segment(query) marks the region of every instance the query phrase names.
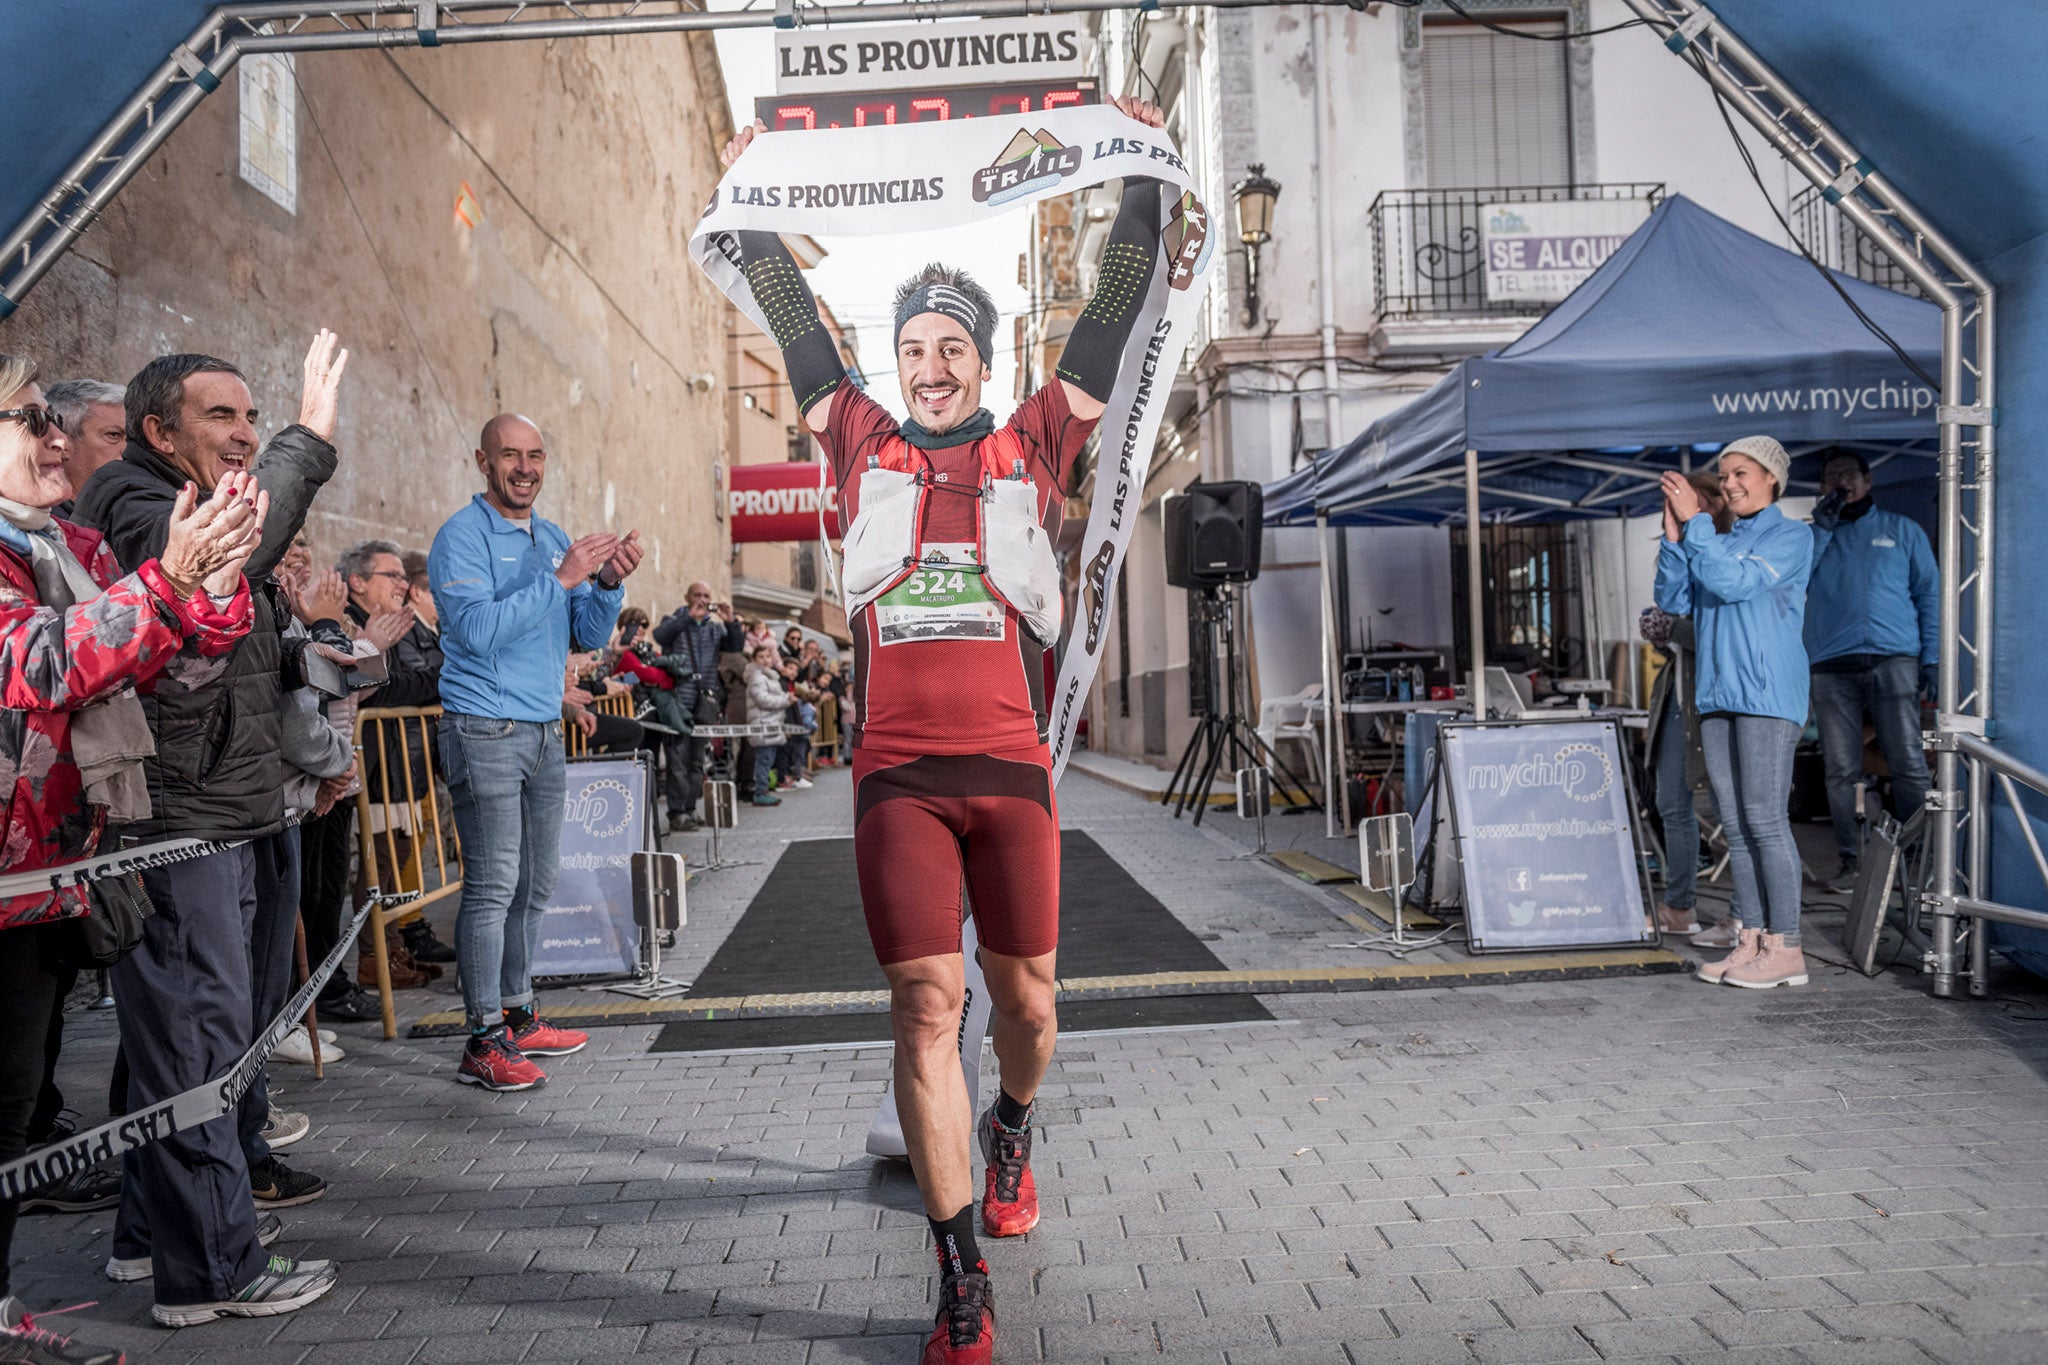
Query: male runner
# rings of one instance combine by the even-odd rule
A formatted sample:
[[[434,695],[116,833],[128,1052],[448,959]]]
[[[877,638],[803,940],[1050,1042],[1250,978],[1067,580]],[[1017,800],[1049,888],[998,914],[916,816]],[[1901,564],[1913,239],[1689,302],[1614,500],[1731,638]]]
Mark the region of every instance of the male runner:
[[[923,1365],[983,1365],[993,1359],[994,1302],[972,1219],[969,1129],[976,1132],[987,1164],[980,1229],[995,1238],[1027,1233],[1040,1216],[1030,1164],[1032,1102],[1054,1048],[1059,838],[1050,769],[1041,655],[1057,641],[1057,612],[1018,610],[1017,554],[1048,567],[1080,451],[1109,399],[1160,242],[1158,182],[1127,178],[1092,302],[1075,324],[1053,381],[1029,397],[1002,428],[981,405],[997,320],[992,298],[963,272],[931,264],[897,290],[895,320],[899,384],[912,419],[902,424],[849,380],[801,273],[777,234],[740,230],[732,247],[784,355],[799,407],[830,458],[847,530],[847,588],[855,638],[857,691],[853,730],[857,869],[870,937],[891,987],[896,1104],[935,1240],[942,1283],[936,1326],[923,1351]],[[968,1106],[957,1041],[964,985],[961,885],[973,906],[993,1013],[1002,1092],[977,1124]],[[1037,522],[1009,537],[1010,563],[983,529],[999,525],[998,491],[1014,498],[1035,492]],[[1116,107],[1151,128],[1164,126],[1156,105],[1129,98]],[[766,126],[758,121],[729,142],[721,157],[729,168]],[[894,556],[897,571],[863,593],[861,572]]]

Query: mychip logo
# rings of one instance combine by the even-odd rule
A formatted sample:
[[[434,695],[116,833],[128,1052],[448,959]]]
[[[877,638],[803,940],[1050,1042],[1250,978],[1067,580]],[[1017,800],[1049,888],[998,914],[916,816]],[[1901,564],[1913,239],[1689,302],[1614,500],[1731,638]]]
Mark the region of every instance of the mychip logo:
[[[1474,764],[1466,772],[1467,789],[1490,791],[1505,795],[1516,790],[1556,790],[1575,802],[1592,803],[1606,796],[1613,783],[1612,763],[1595,745],[1581,742],[1562,745],[1551,755],[1540,754],[1516,763]]]
[[[604,778],[589,782],[565,800],[565,822],[580,827],[587,836],[599,839],[613,837],[624,832],[634,818],[634,802],[628,787],[616,779]]]
[[[1033,132],[1019,129],[993,164],[973,173],[972,195],[976,202],[998,206],[1055,185],[1079,169],[1084,155],[1080,148],[1065,145],[1043,129]]]

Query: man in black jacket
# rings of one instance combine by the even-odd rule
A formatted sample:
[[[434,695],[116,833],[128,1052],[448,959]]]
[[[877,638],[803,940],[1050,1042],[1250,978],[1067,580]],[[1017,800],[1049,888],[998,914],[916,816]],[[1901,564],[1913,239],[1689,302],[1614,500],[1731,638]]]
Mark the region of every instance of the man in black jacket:
[[[347,352],[323,329],[306,355],[301,416],[257,454],[254,404],[240,371],[226,361],[192,353],[157,358],[130,381],[125,398],[129,444],[121,459],[96,471],[77,498],[76,520],[100,531],[126,572],[163,549],[174,499],[187,482],[209,492],[229,471],[251,469],[270,503],[262,544],[245,569],[256,590],[253,627],[215,673],[142,699],[157,749],[145,765],[153,815],[123,832],[134,841],[192,837],[237,843],[219,853],[143,873],[155,909],[140,946],[113,971],[131,1112],[227,1075],[288,991],[299,884],[297,840],[285,823],[279,713],[288,660],[280,640],[282,609],[268,581],[337,463],[331,440]],[[128,1154],[108,1273],[122,1279],[154,1278],[155,1319],[170,1327],[230,1316],[272,1316],[313,1302],[337,1282],[333,1263],[270,1257],[260,1241],[255,1204],[305,1203],[325,1187],[266,1154],[252,1170],[243,1149],[260,1152],[269,1097],[259,1076],[238,1113],[183,1131]]]
[[[678,705],[700,725],[722,722],[725,699],[719,676],[719,657],[722,652],[740,652],[744,647],[744,631],[729,602],[713,604],[713,591],[706,582],[693,582],[686,591],[687,603],[654,628],[654,641],[665,655],[678,656],[689,662],[693,671],[676,679]],[[700,827],[695,815],[709,752],[709,740],[677,736],[665,743],[667,770],[666,792],[670,832],[690,832]]]

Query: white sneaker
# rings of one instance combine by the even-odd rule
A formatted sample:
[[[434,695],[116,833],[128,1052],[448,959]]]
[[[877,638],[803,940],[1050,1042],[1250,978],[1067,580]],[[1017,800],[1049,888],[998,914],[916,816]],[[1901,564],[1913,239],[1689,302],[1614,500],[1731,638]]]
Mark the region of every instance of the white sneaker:
[[[152,1257],[146,1255],[138,1258],[110,1258],[102,1269],[107,1279],[117,1282],[132,1282],[151,1279],[153,1275]],[[282,1220],[275,1213],[261,1215],[258,1220],[257,1237],[260,1245],[267,1248],[277,1241],[283,1229]]]
[[[815,786],[814,782],[806,777],[800,777],[793,782],[789,784],[791,788],[799,790],[810,789]]]
[[[316,1031],[324,1050],[337,1041],[338,1035],[333,1029],[321,1028]]]
[[[319,1299],[335,1287],[339,1269],[329,1260],[296,1261],[282,1256],[272,1256],[258,1277],[229,1300],[185,1305],[154,1304],[151,1315],[162,1326],[175,1328],[200,1324],[225,1316],[264,1317],[286,1314]]]
[[[263,1138],[272,1151],[289,1146],[307,1136],[310,1130],[310,1117],[305,1113],[285,1110],[272,1103],[269,1109],[263,1131]]]
[[[304,1065],[313,1064],[312,1045],[302,1024],[287,1034],[271,1056],[273,1060]],[[344,1049],[323,1039],[321,1046],[321,1059],[323,1063],[338,1060],[346,1055]]]

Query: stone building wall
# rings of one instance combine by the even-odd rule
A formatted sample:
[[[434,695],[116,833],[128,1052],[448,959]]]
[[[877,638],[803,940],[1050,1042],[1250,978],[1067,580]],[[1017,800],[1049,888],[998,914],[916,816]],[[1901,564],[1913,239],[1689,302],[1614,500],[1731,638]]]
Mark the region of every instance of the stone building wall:
[[[482,486],[471,455],[483,420],[503,408],[536,420],[551,452],[542,512],[571,532],[639,527],[650,554],[629,596],[655,609],[677,601],[693,576],[726,585],[728,559],[713,506],[714,465],[724,457],[727,304],[689,260],[686,240],[717,178],[717,150],[731,130],[723,79],[708,35],[639,36],[303,56],[297,59],[296,212],[286,212],[238,174],[239,81],[232,75],[119,195],[109,211],[0,329],[0,348],[36,356],[45,380],[86,374],[122,383],[153,355],[186,349],[217,353],[247,370],[267,435],[296,417],[300,363],[315,328],[332,327],[352,353],[341,409],[341,469],[315,506],[307,528],[321,558],[366,535],[424,548],[441,522]]]

